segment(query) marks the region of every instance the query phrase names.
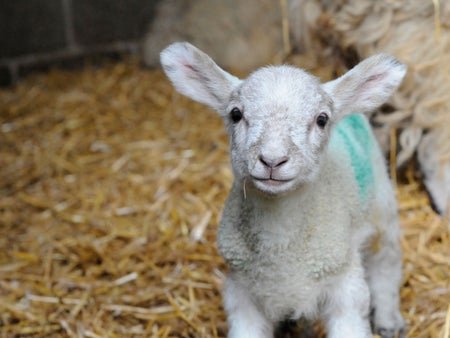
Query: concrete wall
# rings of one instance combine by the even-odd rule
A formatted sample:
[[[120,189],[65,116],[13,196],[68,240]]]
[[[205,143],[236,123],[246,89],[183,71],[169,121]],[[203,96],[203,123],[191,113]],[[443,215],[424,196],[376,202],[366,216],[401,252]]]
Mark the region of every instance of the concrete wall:
[[[79,66],[87,56],[99,56],[116,57],[124,53],[137,52],[140,39],[147,30],[153,18],[156,4],[161,0],[8,0],[0,0],[0,85],[4,86],[15,83],[19,78],[31,72],[48,69],[52,64],[67,67]]]

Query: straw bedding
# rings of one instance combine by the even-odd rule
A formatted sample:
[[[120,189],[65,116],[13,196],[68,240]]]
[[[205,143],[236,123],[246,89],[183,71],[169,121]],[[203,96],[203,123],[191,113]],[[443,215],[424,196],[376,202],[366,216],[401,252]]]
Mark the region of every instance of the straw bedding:
[[[135,62],[131,61],[75,72],[55,71],[27,79],[15,88],[0,90],[0,337],[223,337],[227,332],[220,294],[226,268],[215,247],[215,236],[221,209],[232,180],[228,159],[227,141],[220,119],[205,108],[175,94],[161,72],[141,69]],[[402,290],[402,309],[408,322],[410,337],[448,337],[450,328],[450,225],[432,211],[421,185],[410,170],[398,186],[404,254],[404,282]]]

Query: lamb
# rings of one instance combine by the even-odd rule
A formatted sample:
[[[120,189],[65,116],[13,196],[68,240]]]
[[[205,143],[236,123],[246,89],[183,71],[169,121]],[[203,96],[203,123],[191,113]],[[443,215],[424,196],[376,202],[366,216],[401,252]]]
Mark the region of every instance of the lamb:
[[[392,56],[381,54],[366,59],[338,79],[323,84],[305,71],[288,65],[270,66],[258,70],[242,81],[219,67],[209,56],[190,44],[178,42],[167,47],[161,54],[161,62],[164,70],[176,89],[181,93],[216,110],[222,117],[229,136],[231,161],[235,179],[225,206],[218,234],[218,248],[230,268],[223,295],[229,326],[229,337],[272,337],[277,324],[286,319],[323,319],[328,337],[371,337],[371,330],[385,338],[405,335],[404,321],[400,312],[401,255],[396,203],[382,154],[363,113],[376,109],[387,100],[401,82],[406,72],[406,67]]]

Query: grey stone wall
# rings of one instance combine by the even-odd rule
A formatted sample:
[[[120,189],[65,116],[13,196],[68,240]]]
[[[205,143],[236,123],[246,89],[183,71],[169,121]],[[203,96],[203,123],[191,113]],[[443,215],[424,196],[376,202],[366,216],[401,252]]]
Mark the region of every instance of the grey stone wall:
[[[7,0],[0,0],[0,85],[4,86],[15,83],[19,78],[31,72],[48,69],[51,65],[58,65],[64,67],[72,67],[80,65],[84,58],[98,56],[117,57],[125,53],[137,53],[140,39],[148,29],[154,15],[155,6],[161,0]]]

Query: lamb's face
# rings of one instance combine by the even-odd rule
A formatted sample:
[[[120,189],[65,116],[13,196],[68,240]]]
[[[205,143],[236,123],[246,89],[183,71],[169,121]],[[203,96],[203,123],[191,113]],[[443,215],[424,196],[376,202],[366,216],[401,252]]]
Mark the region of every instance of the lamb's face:
[[[263,68],[254,73],[233,91],[227,108],[225,117],[230,138],[232,163],[235,175],[264,193],[271,195],[278,195],[295,189],[300,185],[313,180],[320,168],[321,156],[327,144],[333,119],[331,99],[323,90],[318,80],[300,69],[285,66]]]

